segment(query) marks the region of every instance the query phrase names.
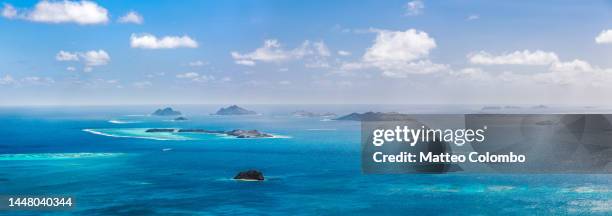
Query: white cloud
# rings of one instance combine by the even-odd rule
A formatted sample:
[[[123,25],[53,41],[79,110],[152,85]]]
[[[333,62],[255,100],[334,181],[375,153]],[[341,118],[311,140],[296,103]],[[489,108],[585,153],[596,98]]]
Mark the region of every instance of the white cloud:
[[[481,81],[488,81],[492,79],[491,75],[490,74],[483,71],[482,69],[478,68],[465,68],[458,71],[451,71],[450,74],[453,77],[455,77],[463,79]]]
[[[195,82],[203,82],[214,81],[215,79],[215,77],[211,75],[200,75],[199,73],[193,72],[186,72],[188,73],[178,74],[176,76],[177,78],[182,79],[188,79]],[[227,81],[229,81],[228,79]]]
[[[383,75],[389,77],[402,78],[406,78],[414,74],[429,74],[444,71],[449,69],[448,65],[432,63],[431,61],[427,60],[421,60],[413,62],[391,62],[388,64],[381,64],[376,66],[383,70]]]
[[[572,61],[553,63],[549,68],[548,72],[538,74],[533,78],[539,82],[565,85],[586,85],[598,87],[606,83],[612,82],[612,69],[593,66],[589,63],[582,60],[576,59]]]
[[[605,30],[600,33],[595,39],[596,43],[601,44],[612,43],[612,29],[608,29],[610,30]]]
[[[147,88],[153,85],[150,81],[140,81],[138,82],[133,82],[132,85],[137,88]]]
[[[399,31],[379,30],[373,29],[377,34],[372,46],[368,48],[360,61],[356,62],[346,62],[342,63],[337,74],[347,74],[347,71],[355,70],[374,69],[382,71],[382,76],[401,78],[405,78],[415,74],[429,74],[443,71],[451,69],[448,65],[433,63],[428,58],[432,49],[436,47],[436,41],[425,32],[409,29],[405,31]]]
[[[161,38],[157,38],[156,36],[146,33],[141,34],[132,34],[130,38],[130,43],[132,48],[153,49],[162,49],[185,48],[197,48],[198,44],[195,40],[190,37],[185,35],[183,36],[166,36]]]
[[[131,11],[126,14],[118,19],[118,22],[121,23],[126,23],[141,24],[144,22],[144,18],[138,13],[134,11]]]
[[[244,65],[254,65],[256,60],[257,61],[272,62],[276,62],[286,60],[292,57],[294,55],[297,53],[294,51],[286,51],[281,48],[281,44],[277,40],[271,39],[273,40],[265,40],[263,47],[257,49],[251,53],[241,54],[237,52],[231,52],[231,56],[236,60],[238,64],[248,63]],[[240,63],[238,61],[243,61]]]
[[[373,45],[369,48],[367,50],[363,57],[364,61],[376,63],[377,62],[388,62],[397,61],[404,62],[419,59],[428,56],[430,50],[436,47],[436,43],[434,39],[430,37],[426,32],[411,29],[404,31],[399,31],[377,30],[378,33]]]
[[[76,71],[76,68],[71,66],[70,66],[65,69],[68,71]]]
[[[279,81],[279,84],[282,85],[291,85],[292,83],[293,82],[286,80],[282,80],[284,81]]]
[[[16,10],[11,4],[5,4],[2,15],[7,18],[15,18],[22,19],[34,22],[51,23],[76,23],[81,25],[102,24],[107,23],[109,19],[107,10],[94,2],[88,1],[71,1],[66,0],[62,1],[41,1],[36,4],[33,9]]]
[[[83,71],[88,72],[93,71],[93,67],[105,65],[109,63],[111,59],[109,54],[103,50],[92,50],[84,52],[69,52],[61,50],[56,55],[56,61],[82,61],[84,65]],[[72,71],[76,69],[73,67],[68,67],[67,70]]]
[[[206,65],[208,65],[208,62],[200,61],[202,60],[196,60],[198,61],[189,62],[188,65],[192,67],[200,67]]]
[[[556,62],[551,65],[551,70],[554,71],[570,71],[585,72],[592,71],[595,69],[588,62],[576,59],[575,60],[567,62]]]
[[[577,59],[570,61],[561,61],[556,53],[552,52],[536,51],[532,52],[528,50],[524,50],[498,56],[491,55],[485,52],[481,52],[475,55],[468,55],[469,60],[473,63],[487,65],[517,65],[548,66],[542,71],[541,67],[534,72],[527,73],[523,72],[517,73],[509,71],[505,71],[502,73],[488,72],[484,72],[480,69],[475,69],[471,68],[450,72],[455,77],[460,77],[474,80],[487,81],[491,83],[500,82],[512,82],[524,84],[532,84],[539,85],[543,84],[584,86],[595,87],[600,87],[612,81],[612,69],[594,66],[585,61]]]
[[[470,15],[465,19],[469,21],[480,19],[480,16],[476,14],[471,14],[473,15]]]
[[[17,16],[17,12],[15,8],[12,5],[8,4],[5,3],[3,8],[2,11],[2,15],[3,17],[11,19],[16,17]]]
[[[146,74],[146,77],[149,78],[158,77],[165,76],[166,73],[164,72],[158,72],[156,73],[152,73]]]
[[[202,75],[193,79],[192,80],[192,81],[197,82],[203,82],[214,81],[215,79],[215,77],[211,75]]]
[[[405,7],[406,10],[405,14],[410,16],[414,16],[422,14],[425,7],[423,1],[419,0],[414,0],[416,1],[411,1],[406,4]]]
[[[186,79],[190,79],[194,78],[199,77],[199,74],[194,72],[186,72],[188,73],[178,74],[176,76],[177,78]]]
[[[25,84],[36,85],[47,85],[55,83],[55,80],[51,78],[47,77],[29,76],[21,79],[21,82]]]
[[[337,55],[344,56],[350,56],[351,54],[352,53],[347,51],[341,50],[340,49],[337,53],[339,54]]]
[[[469,54],[468,57],[469,61],[473,64],[492,65],[548,65],[559,61],[558,57],[555,53],[551,52],[546,52],[539,50],[533,51],[525,50],[523,51],[517,51],[500,55],[495,55],[482,51],[473,54]]]
[[[254,66],[256,63],[254,61],[248,60],[236,60],[235,63],[241,65],[250,66]]]
[[[29,76],[18,79],[13,78],[12,76],[7,74],[3,77],[0,77],[0,85],[15,85],[19,86],[28,85],[49,85],[55,83],[55,81],[53,78],[47,77]]]
[[[307,40],[303,42],[300,46],[294,49],[288,50],[283,49],[282,45],[276,39],[268,39],[270,40],[265,40],[263,46],[249,53],[242,54],[235,51],[230,53],[236,64],[251,66],[256,65],[256,62],[276,62],[276,63],[290,60],[301,59],[307,56],[319,57],[320,60],[331,55],[331,53],[324,42],[311,42]]]
[[[303,65],[307,68],[329,68],[331,67],[328,62],[324,61],[311,61],[313,62],[308,62]]]
[[[7,85],[14,84],[16,82],[14,78],[10,75],[6,74],[8,75],[3,76],[5,77],[0,77],[0,85]]]
[[[56,58],[56,60],[59,61],[78,61],[79,59],[77,53],[72,53],[61,50],[57,53]]]
[[[79,55],[84,61],[86,66],[99,66],[108,64],[109,61],[110,63],[110,56],[104,50],[100,50],[94,51],[96,50],[92,50],[84,53],[80,53]]]
[[[323,56],[330,56],[331,54],[328,48],[325,43],[321,41],[322,42],[314,42],[313,44],[317,51],[318,55]]]

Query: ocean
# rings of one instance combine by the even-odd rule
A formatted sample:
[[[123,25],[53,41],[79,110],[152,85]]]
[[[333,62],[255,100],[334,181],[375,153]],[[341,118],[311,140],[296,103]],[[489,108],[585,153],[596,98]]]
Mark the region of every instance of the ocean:
[[[398,105],[307,105],[260,105],[244,106],[263,114],[248,116],[211,116],[221,105],[185,105],[172,107],[184,113],[189,121],[174,121],[168,117],[152,117],[148,115],[160,106],[24,107],[0,107],[0,195],[63,195],[75,197],[75,205],[71,210],[51,211],[0,211],[0,215],[223,215],[247,214],[278,215],[501,215],[612,215],[612,175],[444,174],[396,174],[380,175],[362,174],[360,162],[360,123],[352,121],[335,121],[320,117],[296,117],[291,115],[292,111],[333,112],[341,115],[359,111],[396,111],[410,113],[460,113],[478,110],[480,106]],[[273,138],[244,139],[208,134],[145,133],[146,128],[200,128],[212,130],[252,129],[274,134]],[[264,173],[266,180],[261,182],[236,181],[232,179],[237,173],[249,169],[257,169]]]

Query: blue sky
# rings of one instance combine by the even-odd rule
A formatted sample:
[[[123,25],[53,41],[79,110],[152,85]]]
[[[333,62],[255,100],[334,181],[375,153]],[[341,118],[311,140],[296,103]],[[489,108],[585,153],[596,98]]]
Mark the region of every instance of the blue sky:
[[[612,1],[604,1],[349,1],[149,1],[145,4],[136,1],[3,1],[0,23],[0,105],[57,104],[160,104],[183,103],[191,104],[232,103],[248,104],[325,103],[493,104],[609,104],[612,76],[612,30]]]

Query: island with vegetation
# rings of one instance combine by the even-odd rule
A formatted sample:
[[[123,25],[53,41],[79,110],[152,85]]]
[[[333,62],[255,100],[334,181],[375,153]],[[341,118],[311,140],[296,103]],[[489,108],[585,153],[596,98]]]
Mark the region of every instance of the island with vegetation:
[[[183,114],[180,111],[174,110],[170,107],[167,107],[163,109],[158,109],[150,115],[157,116],[179,116]]]
[[[151,133],[200,133],[217,134],[221,134],[230,136],[238,138],[269,138],[274,137],[273,135],[255,130],[246,130],[238,129],[227,131],[217,130],[195,129],[187,129],[165,128],[152,128],[147,130],[144,132]]]
[[[248,110],[244,108],[240,107],[236,105],[233,105],[231,106],[219,109],[215,114],[218,115],[253,115],[258,114],[254,111]]]

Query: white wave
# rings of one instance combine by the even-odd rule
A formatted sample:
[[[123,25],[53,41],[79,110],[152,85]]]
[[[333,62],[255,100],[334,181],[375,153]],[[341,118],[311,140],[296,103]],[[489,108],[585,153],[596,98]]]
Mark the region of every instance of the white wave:
[[[612,190],[608,189],[609,188],[600,187],[582,186],[574,188],[573,188],[569,190],[570,192],[581,193],[607,193],[612,192]]]
[[[325,118],[327,119],[321,119],[320,121],[326,122],[329,121],[335,121],[337,120],[329,119]]]
[[[612,212],[612,200],[577,200],[569,203],[571,212],[583,212],[587,213],[598,212]]]
[[[487,188],[489,191],[498,192],[511,190],[515,188],[516,187],[510,186],[501,185],[498,185],[494,186],[490,186]]]
[[[293,137],[284,135],[271,134],[272,136],[273,137],[269,137],[267,138],[276,139],[290,139]]]
[[[124,155],[124,153],[91,153],[84,152],[80,153],[33,153],[27,154],[23,153],[11,154],[0,154],[0,160],[45,160],[66,159],[72,159],[89,158],[110,157],[114,157]]]
[[[152,183],[151,182],[141,181],[126,181],[125,183],[129,185],[152,185]]]
[[[123,135],[111,134],[99,131],[98,131],[95,129],[83,129],[83,131],[98,135],[106,136],[110,137],[127,138],[132,138],[147,139],[164,141],[171,140],[191,140],[191,139],[184,137],[176,136],[176,138],[166,138],[149,136],[145,136],[127,135]]]
[[[117,120],[110,120],[107,122],[115,124],[125,124],[140,123],[140,121],[133,121]]]

